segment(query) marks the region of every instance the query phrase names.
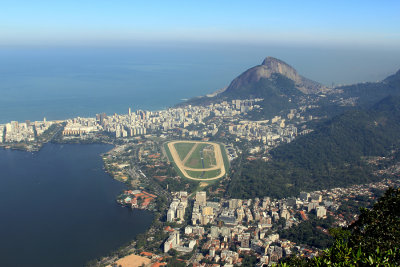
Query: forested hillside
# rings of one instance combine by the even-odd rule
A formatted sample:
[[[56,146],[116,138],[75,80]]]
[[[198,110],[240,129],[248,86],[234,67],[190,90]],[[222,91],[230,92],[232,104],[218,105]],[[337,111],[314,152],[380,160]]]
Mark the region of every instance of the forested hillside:
[[[272,158],[269,162],[257,161],[247,162],[233,174],[228,190],[229,194],[234,197],[247,198],[266,195],[276,197],[296,195],[303,190],[315,190],[325,188],[345,186],[379,180],[376,176],[372,175],[372,167],[366,164],[365,157],[372,156],[383,156],[400,147],[400,97],[389,96],[367,110],[353,110],[347,112],[321,124],[310,134],[297,138],[294,142],[280,146],[271,151]]]
[[[357,98],[357,105],[368,105],[372,104],[389,95],[397,96],[400,95],[400,70],[380,82],[359,83],[357,84],[336,88],[344,92],[340,95],[345,98],[351,97]]]

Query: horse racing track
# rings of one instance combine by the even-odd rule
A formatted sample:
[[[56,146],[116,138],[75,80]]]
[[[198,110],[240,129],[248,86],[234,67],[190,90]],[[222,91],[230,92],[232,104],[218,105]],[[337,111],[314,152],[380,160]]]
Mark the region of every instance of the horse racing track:
[[[189,179],[203,181],[215,180],[224,176],[227,171],[226,167],[227,163],[226,151],[222,145],[212,142],[188,141],[171,141],[165,145],[165,147],[169,160],[173,162],[178,171],[185,177]]]

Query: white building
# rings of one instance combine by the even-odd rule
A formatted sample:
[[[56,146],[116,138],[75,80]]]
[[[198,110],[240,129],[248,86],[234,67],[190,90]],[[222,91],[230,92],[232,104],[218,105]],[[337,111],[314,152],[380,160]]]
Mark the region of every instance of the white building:
[[[179,231],[175,231],[169,236],[168,240],[164,243],[164,253],[167,253],[170,249],[175,248],[180,245],[180,238]]]
[[[204,191],[199,191],[201,192],[197,192],[196,195],[196,202],[197,202],[201,205],[206,205],[206,192]]]
[[[317,216],[318,218],[322,218],[326,217],[326,208],[324,206],[320,206],[316,208]]]
[[[169,209],[167,213],[167,221],[169,222],[173,222],[175,218],[175,210],[171,209]]]

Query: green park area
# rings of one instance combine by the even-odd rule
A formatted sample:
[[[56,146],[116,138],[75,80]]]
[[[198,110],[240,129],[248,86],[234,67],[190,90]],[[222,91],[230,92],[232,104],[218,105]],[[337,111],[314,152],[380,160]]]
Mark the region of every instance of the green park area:
[[[194,143],[175,143],[174,146],[179,156],[180,160],[182,160],[183,161],[189,152],[193,147],[196,144]]]
[[[221,170],[219,169],[215,170],[207,171],[190,171],[188,170],[187,172],[191,177],[196,178],[205,178],[203,179],[213,178],[217,176],[221,173]]]

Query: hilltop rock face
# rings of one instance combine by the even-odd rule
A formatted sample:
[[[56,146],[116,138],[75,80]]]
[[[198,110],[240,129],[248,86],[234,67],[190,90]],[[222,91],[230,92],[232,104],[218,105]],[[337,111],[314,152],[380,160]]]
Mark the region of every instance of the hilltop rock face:
[[[299,75],[295,69],[286,63],[278,59],[271,57],[267,57],[262,63],[262,64],[249,69],[233,80],[229,86],[225,91],[234,91],[239,90],[242,88],[248,88],[250,85],[258,82],[262,79],[273,79],[275,74],[279,74],[286,77],[294,82],[297,89],[306,94],[318,93],[326,89],[323,85],[303,77]]]
[[[399,69],[396,73],[390,76],[383,80],[383,83],[389,84],[392,83],[399,83],[400,81],[400,71]]]
[[[292,80],[296,83],[301,83],[302,78],[301,77],[294,68],[282,61],[278,59],[272,57],[268,57],[262,62],[261,66],[254,67],[257,69],[262,69],[264,72],[265,76],[260,76],[264,78],[268,78],[270,77],[272,73],[278,73]]]

